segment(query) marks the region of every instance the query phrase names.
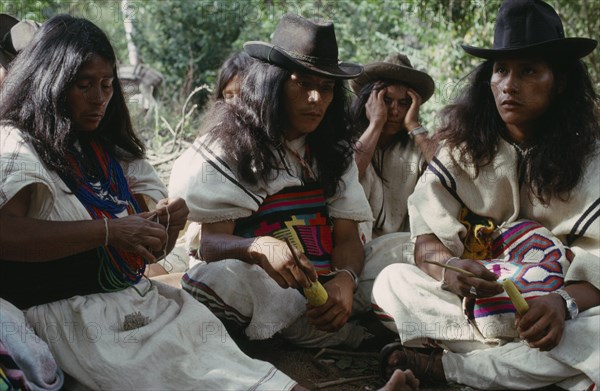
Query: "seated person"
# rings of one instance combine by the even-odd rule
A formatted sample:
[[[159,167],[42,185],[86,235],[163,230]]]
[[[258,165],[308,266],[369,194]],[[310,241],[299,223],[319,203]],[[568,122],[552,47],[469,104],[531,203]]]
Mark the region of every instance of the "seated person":
[[[371,224],[365,224],[367,242],[371,239],[390,233],[409,231],[407,201],[424,169],[424,164],[430,160],[435,150],[435,144],[428,136],[428,132],[419,122],[419,109],[433,94],[435,86],[432,78],[426,73],[413,68],[407,56],[396,53],[387,57],[384,61],[367,64],[362,75],[351,81],[351,86],[357,96],[351,107],[352,122],[361,134],[356,146],[356,160],[360,180],[369,201],[375,221]]]
[[[373,300],[390,321],[385,323],[399,332],[401,342],[382,349],[383,370],[389,375],[396,369],[410,369],[423,381],[456,382],[480,389],[533,389],[555,384],[563,388],[583,390],[600,383],[598,338],[600,321],[600,224],[598,178],[600,167],[600,122],[597,115],[598,99],[582,58],[594,50],[598,42],[585,38],[565,38],[560,17],[551,6],[539,0],[504,1],[497,18],[493,49],[462,46],[467,53],[483,58],[458,101],[444,109],[440,132],[441,147],[408,201],[412,233],[416,238],[414,264],[397,264],[385,268],[374,283]],[[516,281],[530,307],[517,314],[497,279]],[[429,356],[411,348],[443,347]],[[467,270],[469,274],[445,266]]]
[[[0,296],[22,309],[37,336],[46,342],[61,369],[80,383],[91,389],[257,389],[281,390],[303,389],[294,381],[267,363],[247,357],[234,344],[221,323],[209,310],[184,291],[142,278],[146,267],[170,251],[179,231],[187,221],[188,209],[182,198],[165,198],[166,190],[153,169],[144,159],[144,146],[133,130],[122,90],[116,75],[116,55],[106,35],[90,21],[60,14],[46,21],[30,44],[16,57],[0,92],[0,165],[3,170],[0,185]],[[143,211],[143,195],[157,203],[153,211]]]
[[[239,97],[241,86],[241,80],[243,76],[243,72],[252,64],[252,58],[244,51],[240,51],[227,58],[220,68],[218,73],[215,91],[215,101],[223,100],[228,103],[232,102],[235,98]]]
[[[304,346],[348,345],[355,348],[368,336],[362,328],[347,321],[352,313],[354,292],[359,288],[357,278],[363,267],[363,249],[358,232],[357,223],[371,219],[370,209],[359,182],[352,151],[352,136],[347,130],[343,80],[357,76],[363,68],[357,64],[339,63],[333,23],[314,22],[288,13],[280,21],[273,35],[272,43],[252,41],[244,45],[245,51],[255,59],[243,80],[241,94],[234,104],[217,103],[210,114],[205,133],[174,164],[169,186],[170,195],[185,198],[190,208],[190,220],[202,223],[200,258],[206,262],[192,267],[183,278],[181,286],[230,324],[243,329],[250,339],[267,339],[278,333],[294,343]],[[320,307],[306,307],[306,300],[296,288],[308,288],[317,278],[322,276],[329,299]],[[296,263],[286,238],[295,246],[300,254],[300,264]]]

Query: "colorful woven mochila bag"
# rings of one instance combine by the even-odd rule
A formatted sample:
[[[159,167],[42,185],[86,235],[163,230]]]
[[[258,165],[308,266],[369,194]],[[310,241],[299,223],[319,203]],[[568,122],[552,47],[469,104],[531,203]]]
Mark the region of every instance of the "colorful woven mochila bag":
[[[499,281],[507,278],[512,280],[527,300],[552,292],[564,286],[564,277],[573,258],[571,250],[567,247],[547,229],[538,223],[530,220],[520,220],[497,227],[491,219],[478,216],[469,211],[462,210],[460,219],[467,229],[467,235],[464,239],[465,249],[462,258],[476,260],[482,263],[485,267],[499,276]],[[495,296],[487,298],[465,299],[465,307],[467,315],[485,338],[513,339],[519,336],[514,324],[516,311],[505,291]]]
[[[65,157],[73,173],[72,177],[61,175],[62,179],[73,193],[85,207],[92,219],[112,219],[141,212],[141,209],[130,189],[120,164],[99,142],[92,140],[88,142],[81,142],[78,147],[72,147]],[[147,263],[140,255],[119,250],[109,245],[98,247],[98,255],[101,260],[98,275],[99,284],[106,292],[121,290],[134,285],[142,278]]]

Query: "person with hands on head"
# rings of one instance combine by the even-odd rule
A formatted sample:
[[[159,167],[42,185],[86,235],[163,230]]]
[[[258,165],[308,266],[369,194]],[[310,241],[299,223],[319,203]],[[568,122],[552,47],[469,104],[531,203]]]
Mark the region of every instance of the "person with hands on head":
[[[351,122],[355,130],[361,135],[355,147],[355,158],[359,173],[360,182],[369,202],[375,220],[361,223],[359,227],[365,242],[365,266],[361,280],[368,296],[357,295],[357,301],[363,306],[371,305],[370,288],[379,272],[389,264],[401,262],[405,252],[403,248],[410,244],[409,220],[407,199],[412,193],[427,163],[435,152],[436,145],[419,121],[420,106],[432,97],[435,89],[435,83],[428,74],[413,67],[408,57],[400,53],[391,53],[385,60],[366,64],[364,73],[349,83],[356,96],[351,107]]]
[[[352,113],[356,126],[360,127],[361,136],[359,140],[356,157],[360,178],[364,176],[370,164],[377,149],[383,150],[399,142],[405,147],[411,139],[428,162],[435,152],[435,146],[432,146],[427,130],[420,124],[419,114],[421,105],[431,98],[434,92],[435,84],[432,78],[426,73],[413,68],[409,58],[405,55],[400,53],[392,53],[381,62],[375,62],[365,65],[362,75],[350,81],[351,88],[357,96],[352,106]]]
[[[400,53],[393,53],[383,61],[375,62],[365,65],[365,71],[357,78],[352,80],[350,84],[357,97],[351,105],[352,124],[361,135],[357,143],[355,156],[360,180],[371,206],[375,221],[365,225],[367,241],[392,232],[408,232],[407,200],[424,168],[435,152],[435,143],[428,136],[428,132],[419,122],[419,113],[422,104],[432,97],[435,87],[434,81],[428,74],[413,67],[408,57]]]
[[[191,268],[182,279],[182,287],[208,306],[223,320],[253,339],[267,339],[278,333],[292,342],[302,346],[359,345],[367,335],[363,329],[348,321],[353,309],[353,297],[363,265],[363,249],[358,232],[357,223],[372,219],[368,204],[359,183],[352,147],[356,137],[347,130],[346,103],[343,80],[358,76],[362,70],[361,65],[339,62],[333,23],[312,21],[293,14],[285,14],[280,21],[270,43],[252,41],[244,43],[244,50],[255,59],[245,74],[240,95],[234,104],[215,104],[202,136],[175,162],[169,185],[169,194],[186,199],[190,209],[190,220],[202,223],[200,258],[205,262]],[[310,286],[318,277],[329,295],[325,304],[318,307],[308,306],[299,290]],[[296,247],[300,262],[296,263],[286,243],[286,238]]]
[[[482,389],[507,389],[538,388],[553,384],[570,389],[587,389],[593,384],[600,384],[598,361],[600,350],[597,343],[600,321],[600,222],[598,184],[600,165],[600,122],[598,118],[598,98],[582,58],[596,49],[597,41],[586,38],[565,38],[561,19],[551,6],[540,0],[504,0],[497,17],[493,49],[462,46],[467,53],[486,60],[473,71],[471,79],[456,102],[443,109],[441,127],[437,134],[441,146],[409,200],[411,231],[415,238],[415,265],[401,264],[389,266],[380,273],[373,290],[374,304],[394,321],[385,323],[399,333],[402,344],[387,345],[381,352],[382,370],[389,375],[393,369],[411,368],[417,377],[442,382],[456,382]],[[498,280],[509,277],[518,283],[530,309],[519,316],[503,293]],[[446,349],[426,355],[411,347],[437,346]]]
[[[0,92],[0,164],[3,168],[0,189],[0,297],[21,309],[27,322],[48,346],[60,368],[70,375],[75,388],[98,389],[239,389],[259,388],[283,390],[304,389],[270,364],[247,357],[228,336],[221,322],[205,307],[183,290],[143,278],[147,264],[152,264],[171,250],[189,212],[184,199],[166,196],[166,189],[149,163],[144,160],[144,146],[133,130],[122,89],[117,78],[117,59],[107,36],[89,20],[59,14],[46,21],[32,41],[15,59]],[[219,338],[205,338],[208,326],[218,334]]]

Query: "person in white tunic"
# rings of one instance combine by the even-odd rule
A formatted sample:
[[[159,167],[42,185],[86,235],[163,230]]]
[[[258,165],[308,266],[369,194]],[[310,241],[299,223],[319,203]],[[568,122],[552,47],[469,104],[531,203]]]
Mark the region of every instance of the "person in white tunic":
[[[598,174],[600,167],[598,100],[582,58],[594,50],[598,42],[585,38],[565,38],[561,20],[552,7],[539,0],[507,0],[502,4],[497,18],[493,48],[487,49],[463,45],[465,52],[486,59],[472,74],[470,82],[456,102],[443,110],[440,134],[442,145],[409,200],[412,236],[416,237],[414,264],[397,264],[384,269],[375,282],[373,300],[386,324],[399,332],[401,343],[387,345],[381,353],[382,371],[388,375],[396,368],[410,368],[422,380],[433,380],[441,383],[456,382],[480,389],[530,389],[556,384],[564,388],[581,390],[600,383],[598,335],[600,331],[600,206]],[[536,272],[521,279],[523,290],[536,283],[543,292],[528,297],[529,310],[517,315],[511,303],[496,308],[496,331],[482,326],[484,308],[476,304],[487,302],[491,308],[505,297],[497,281],[507,267],[515,265]],[[511,257],[496,260],[474,256],[474,243],[485,244],[485,234],[470,240],[471,228],[461,210],[465,209],[489,222],[502,235],[513,232],[515,227],[534,226],[533,235],[522,232],[514,236],[518,245],[502,250]],[[433,261],[474,273],[470,276],[426,261]],[[413,347],[442,347],[427,356]],[[539,267],[543,262],[554,262],[555,268]],[[468,306],[475,302],[475,312]]]
[[[386,234],[409,231],[407,200],[424,169],[424,164],[430,160],[435,151],[435,143],[429,138],[427,130],[418,122],[421,105],[429,100],[434,93],[435,85],[433,79],[425,72],[415,69],[406,55],[395,52],[382,61],[367,64],[363,73],[349,84],[357,96],[352,104],[351,111],[352,123],[361,134],[356,146],[355,157],[359,173],[359,179],[369,201],[375,222],[365,224],[365,232],[366,242]]]
[[[151,166],[143,159],[145,148],[133,131],[122,89],[117,78],[115,53],[106,35],[89,20],[60,15],[48,20],[13,62],[0,94],[0,231],[0,297],[23,310],[26,321],[47,345],[59,366],[70,379],[66,385],[108,390],[157,389],[280,390],[303,389],[294,381],[268,363],[252,359],[242,353],[213,314],[185,291],[143,279],[145,267],[170,251],[189,214],[185,201],[179,198],[165,198],[166,189]],[[20,339],[31,338],[29,327],[22,327]],[[1,321],[3,329],[11,326]]]
[[[343,80],[358,76],[362,70],[361,65],[339,62],[333,23],[312,21],[293,14],[286,14],[281,18],[270,43],[251,41],[244,44],[244,50],[256,59],[244,75],[240,97],[230,103],[217,103],[209,116],[208,133],[197,140],[174,164],[169,185],[170,195],[185,198],[190,208],[189,220],[202,223],[200,257],[205,262],[191,268],[182,279],[182,286],[233,327],[241,328],[250,339],[267,339],[278,333],[298,345],[313,346],[345,345],[356,347],[369,335],[348,320],[356,303],[354,291],[360,291],[357,277],[363,269],[363,247],[358,234],[358,223],[372,218],[368,203],[360,186],[352,149],[352,134],[347,130],[346,105]],[[324,306],[308,306],[300,291],[316,281],[318,275],[329,296]],[[296,263],[286,243],[286,238],[296,247],[300,256],[300,264]],[[370,309],[370,291],[361,295],[363,310]]]

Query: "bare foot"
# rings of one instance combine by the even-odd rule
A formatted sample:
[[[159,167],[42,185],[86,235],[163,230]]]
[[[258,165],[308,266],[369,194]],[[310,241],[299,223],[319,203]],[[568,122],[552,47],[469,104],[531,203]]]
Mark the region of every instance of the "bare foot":
[[[396,369],[386,384],[379,391],[419,391],[419,381],[414,375],[411,370],[403,371],[399,369]]]

